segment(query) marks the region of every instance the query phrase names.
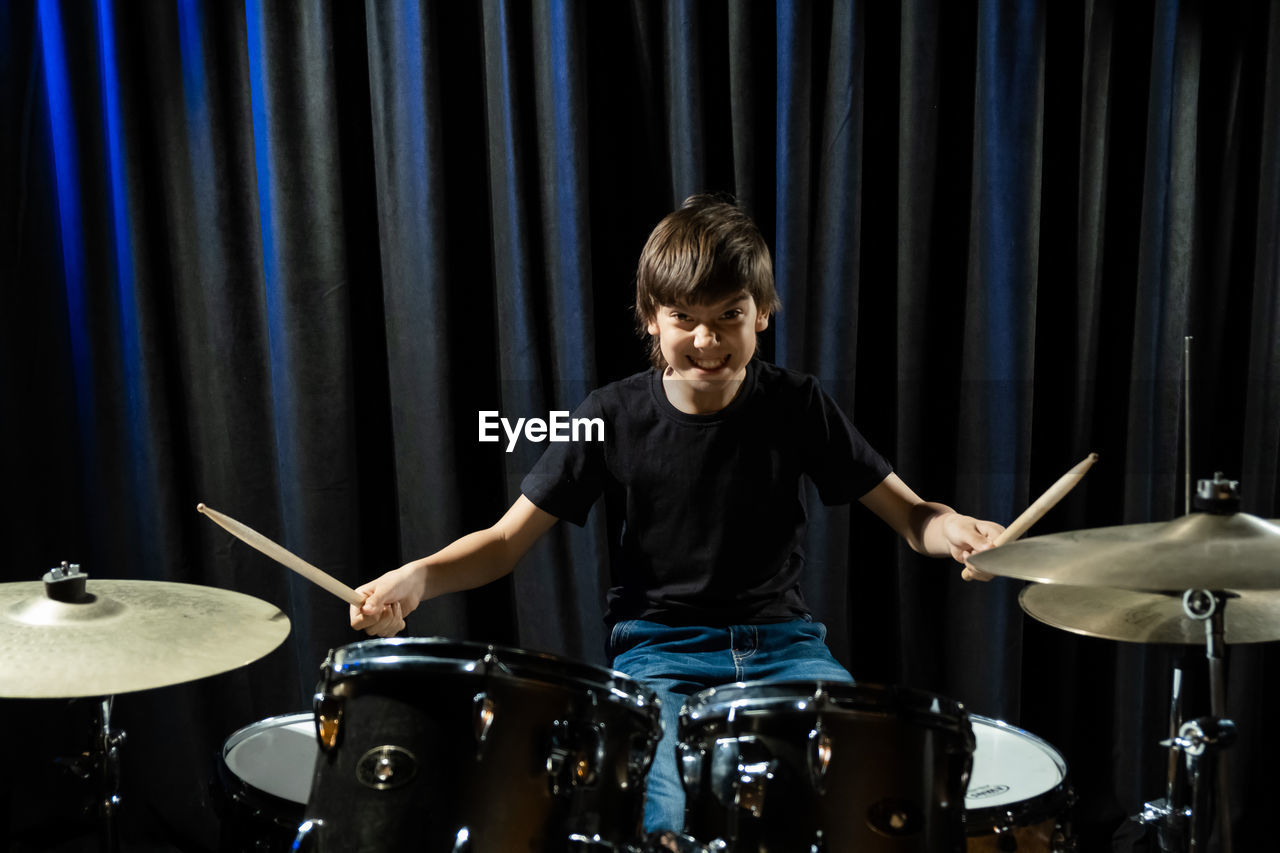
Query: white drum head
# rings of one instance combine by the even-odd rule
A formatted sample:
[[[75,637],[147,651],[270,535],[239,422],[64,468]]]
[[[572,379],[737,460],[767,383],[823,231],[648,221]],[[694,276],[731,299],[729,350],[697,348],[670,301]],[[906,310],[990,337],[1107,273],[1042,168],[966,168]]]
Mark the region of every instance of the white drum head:
[[[280,798],[305,805],[309,796],[318,747],[313,715],[308,713],[275,717],[252,724],[238,731],[229,738],[224,747],[224,760],[228,768],[239,778],[256,789]]]
[[[965,798],[966,811],[978,811],[1027,801],[1059,787],[1065,781],[1067,769],[1064,759],[1052,746],[1034,735],[1000,721],[975,715],[969,715],[976,743],[971,775]]]

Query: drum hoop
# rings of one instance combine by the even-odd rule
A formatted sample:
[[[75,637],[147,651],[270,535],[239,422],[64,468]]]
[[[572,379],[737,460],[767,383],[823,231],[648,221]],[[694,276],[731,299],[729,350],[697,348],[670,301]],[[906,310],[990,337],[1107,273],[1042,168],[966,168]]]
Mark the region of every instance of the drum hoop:
[[[1069,780],[1068,766],[1064,756],[1049,742],[1034,734],[1004,721],[976,714],[970,714],[971,723],[989,725],[997,730],[1008,730],[1042,747],[1061,773],[1061,779],[1055,786],[1028,798],[1007,804],[965,809],[964,818],[967,834],[975,835],[1006,826],[1026,826],[1056,817],[1071,804],[1074,792]]]
[[[296,712],[291,714],[278,715],[258,720],[243,726],[235,731],[224,740],[221,754],[223,759],[237,746],[256,731],[306,721],[314,733],[314,712]]]
[[[981,724],[988,724],[994,729],[1011,731],[1035,743],[1044,749],[1060,770],[1064,779],[1068,777],[1069,771],[1069,766],[1060,751],[1045,739],[1028,731],[1001,720],[971,713],[970,719]]]
[[[1030,826],[1060,816],[1073,800],[1074,790],[1065,779],[1054,787],[1038,795],[1004,805],[964,810],[963,821],[968,835],[980,835],[1001,828]]]
[[[972,744],[971,728],[968,723],[969,715],[960,701],[913,688],[869,683],[813,681],[760,681],[738,682],[697,692],[688,699],[680,711],[680,728],[684,730],[702,721],[724,719],[731,708],[748,713],[771,710],[780,705],[795,706],[797,699],[810,700],[821,690],[826,694],[831,712],[858,711],[883,714],[896,713],[912,718],[942,723],[942,727],[963,734],[967,742]],[[767,696],[753,695],[754,690],[772,694]],[[803,710],[818,711],[822,708],[806,706]]]
[[[469,641],[462,641],[441,637],[411,638],[395,637],[361,641],[331,650],[324,667],[326,681],[330,676],[339,678],[395,670],[407,664],[417,665],[430,664],[433,670],[460,673],[472,673],[477,662],[491,652],[502,669],[491,668],[484,677],[502,681],[539,682],[570,686],[604,694],[609,701],[634,708],[654,720],[659,718],[660,700],[649,688],[620,672],[588,663],[541,652]],[[466,650],[467,655],[461,657],[426,654],[416,649],[430,645]],[[579,674],[584,671],[602,678],[598,682]],[[548,664],[548,668],[542,669],[530,664]],[[409,647],[406,652],[394,651],[401,646]],[[556,671],[555,666],[574,672]]]

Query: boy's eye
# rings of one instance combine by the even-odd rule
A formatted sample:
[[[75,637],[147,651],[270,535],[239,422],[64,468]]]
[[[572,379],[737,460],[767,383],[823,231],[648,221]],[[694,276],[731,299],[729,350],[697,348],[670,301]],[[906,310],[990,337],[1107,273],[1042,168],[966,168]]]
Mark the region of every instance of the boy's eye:
[[[742,309],[735,308],[726,312],[722,315],[724,319],[736,319],[744,314],[743,313]]]

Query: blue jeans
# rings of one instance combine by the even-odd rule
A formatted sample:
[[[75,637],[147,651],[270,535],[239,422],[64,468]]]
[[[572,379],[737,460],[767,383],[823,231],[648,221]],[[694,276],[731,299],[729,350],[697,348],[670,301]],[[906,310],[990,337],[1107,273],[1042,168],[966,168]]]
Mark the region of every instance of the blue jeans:
[[[625,620],[614,625],[609,642],[613,668],[649,687],[659,695],[663,733],[648,777],[644,820],[645,832],[684,830],[685,795],[676,763],[679,710],[687,697],[706,688],[742,681],[822,680],[852,684],[852,676],[833,658],[825,643],[826,626],[804,618],[787,622],[723,627],[671,627],[644,620]]]

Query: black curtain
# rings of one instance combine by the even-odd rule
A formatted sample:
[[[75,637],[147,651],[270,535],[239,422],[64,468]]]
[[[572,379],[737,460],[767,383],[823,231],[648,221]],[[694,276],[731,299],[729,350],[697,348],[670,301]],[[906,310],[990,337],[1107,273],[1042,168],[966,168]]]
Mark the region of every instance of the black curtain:
[[[1245,512],[1280,516],[1280,270],[1275,237],[1280,206],[1280,12],[1273,3],[1125,2],[582,2],[370,3],[30,0],[0,6],[2,306],[0,313],[4,581],[32,581],[63,558],[80,562],[92,577],[179,581],[235,589],[277,604],[293,622],[289,640],[262,659],[225,675],[117,698],[117,723],[129,731],[123,780],[129,833],[205,850],[216,840],[214,757],[232,730],[268,716],[306,710],[326,650],[354,641],[344,604],[233,540],[194,511],[200,500],[249,524],[352,586],[497,519],[542,445],[479,442],[479,412],[530,418],[573,408],[588,390],[645,366],[630,310],[636,257],[652,225],[692,191],[736,192],[771,241],[783,308],[761,342],[764,357],[816,375],[919,494],[1005,523],[1089,451],[1102,457],[1087,478],[1032,533],[1171,519],[1184,510],[1183,442],[1190,440],[1192,478],[1220,470],[1240,480]],[[861,507],[823,508],[812,494],[806,590],[836,654],[858,678],[936,691],[1047,738],[1069,761],[1084,849],[1104,849],[1116,826],[1162,792],[1171,665],[1182,659],[1192,676],[1191,712],[1207,712],[1200,652],[1076,637],[1023,617],[1012,580],[964,584],[953,566],[916,557]],[[583,530],[559,524],[509,579],[422,605],[406,633],[482,640],[604,663],[601,601],[608,584],[606,513],[598,507]],[[1265,731],[1278,697],[1274,643],[1230,648],[1228,710],[1241,732],[1230,762],[1237,849],[1263,849],[1280,751]],[[73,832],[55,805],[26,803],[57,771],[23,782],[62,739],[78,744],[91,702],[8,700],[0,704],[21,740],[6,763],[10,830],[21,846]],[[1191,335],[1191,433],[1183,434],[1183,351]]]

